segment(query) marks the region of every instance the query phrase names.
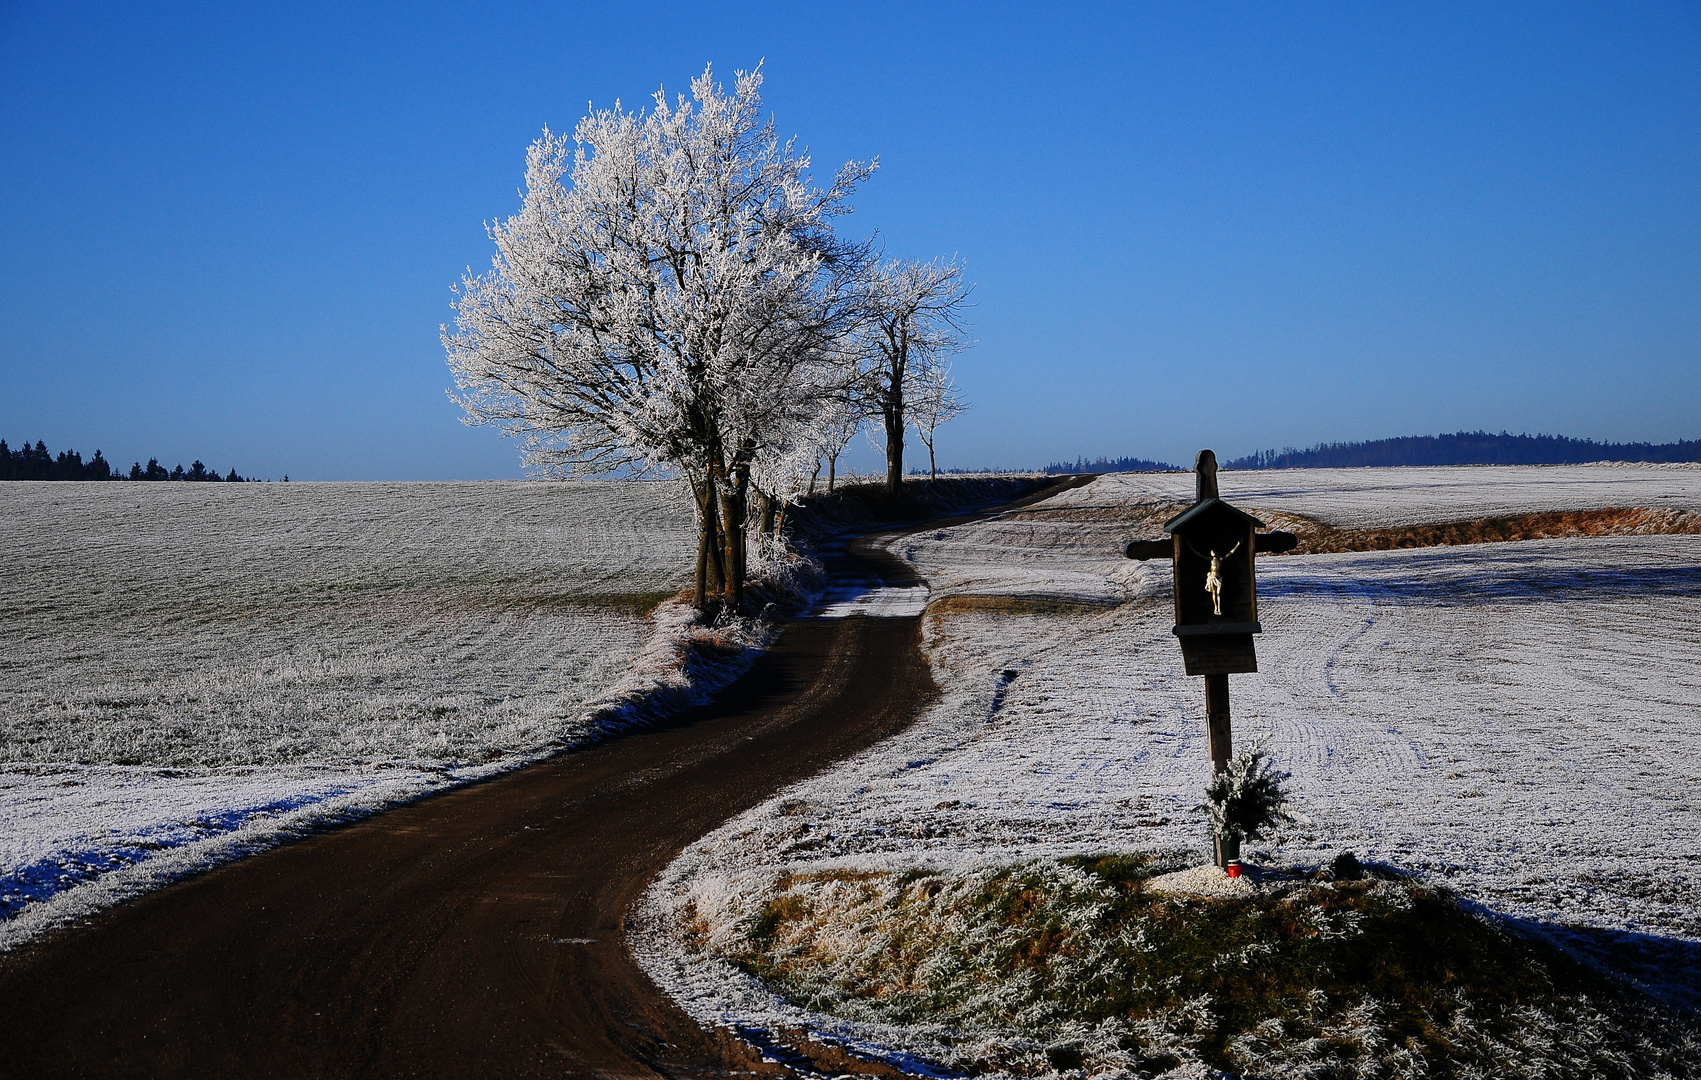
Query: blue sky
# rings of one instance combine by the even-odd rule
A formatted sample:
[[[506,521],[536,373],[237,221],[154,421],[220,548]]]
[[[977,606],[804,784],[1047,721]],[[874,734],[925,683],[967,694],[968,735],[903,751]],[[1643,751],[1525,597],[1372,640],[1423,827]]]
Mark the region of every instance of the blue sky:
[[[484,223],[516,211],[526,145],[546,126],[569,130],[590,103],[640,105],[661,85],[677,93],[710,61],[724,74],[765,61],[767,107],[828,168],[848,158],[881,158],[846,229],[880,235],[893,256],[960,256],[976,284],[972,349],[956,368],[975,409],[941,434],[942,466],[1032,466],[1080,455],[1141,455],[1185,462],[1202,445],[1226,456],[1283,445],[1482,428],[1652,442],[1701,437],[1701,8],[1692,3],[1587,5],[710,5],[277,5],[81,5],[0,3],[0,435],[129,461],[150,456],[298,480],[518,476],[516,450],[493,432],[460,425],[437,335],[462,269],[489,265]]]

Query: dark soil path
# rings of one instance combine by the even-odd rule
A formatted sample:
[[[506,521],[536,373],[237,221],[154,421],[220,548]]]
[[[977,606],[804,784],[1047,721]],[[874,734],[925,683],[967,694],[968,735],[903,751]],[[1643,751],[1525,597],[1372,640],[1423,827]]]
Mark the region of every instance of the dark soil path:
[[[687,844],[769,794],[905,727],[935,689],[918,641],[917,618],[795,621],[748,675],[712,705],[664,727],[640,731],[265,853],[138,899],[0,959],[0,1076],[345,1077],[715,1076],[784,1072],[729,1034],[702,1030],[649,982],[625,949],[623,922],[646,886]],[[855,545],[842,558],[893,581],[910,576],[896,557]],[[1071,483],[1066,480],[1018,502],[1034,502]]]

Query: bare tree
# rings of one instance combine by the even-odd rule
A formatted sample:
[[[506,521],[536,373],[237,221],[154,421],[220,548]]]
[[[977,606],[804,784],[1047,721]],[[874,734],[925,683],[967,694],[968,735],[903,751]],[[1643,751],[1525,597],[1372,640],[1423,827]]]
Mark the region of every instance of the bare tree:
[[[871,267],[864,283],[863,320],[857,340],[862,368],[862,391],[870,414],[881,418],[889,490],[896,492],[902,485],[905,429],[908,425],[907,396],[914,383],[914,371],[965,347],[961,317],[971,287],[964,283],[960,263],[893,261]]]
[[[834,492],[836,480],[836,462],[858,431],[862,430],[868,418],[856,400],[842,396],[829,404],[822,412],[818,426],[819,457],[826,458],[828,470],[827,492]]]
[[[948,366],[942,362],[933,362],[924,366],[915,379],[908,400],[909,421],[926,447],[929,455],[930,480],[937,480],[935,449],[938,428],[973,407],[961,395],[952,378]]]
[[[498,249],[490,273],[461,282],[455,332],[442,335],[468,423],[495,425],[523,442],[527,466],[542,475],[670,472],[689,481],[699,521],[695,601],[702,608],[717,590],[734,611],[742,607],[750,469],[765,455],[778,453],[818,407],[812,395],[858,308],[867,247],[838,240],[831,225],[873,166],[849,162],[824,190],[809,179],[809,161],[760,117],[761,69],[736,73],[734,93],[726,94],[707,69],[673,107],[659,90],[651,112],[626,113],[619,105],[585,116],[570,139],[546,131],[528,152],[527,189],[520,213],[488,230]]]
[[[762,510],[761,533],[776,533],[786,505],[803,493],[812,494],[824,455],[832,462],[864,422],[851,388],[852,382],[840,357],[834,357],[813,368],[817,382],[800,397],[811,405],[811,413],[791,426],[784,437],[771,444],[768,450],[751,464],[751,484]]]

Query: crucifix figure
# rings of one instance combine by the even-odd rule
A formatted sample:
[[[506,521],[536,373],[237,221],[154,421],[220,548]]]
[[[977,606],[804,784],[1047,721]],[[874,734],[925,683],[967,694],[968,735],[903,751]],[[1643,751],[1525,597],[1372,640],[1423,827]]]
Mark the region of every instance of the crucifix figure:
[[[1208,556],[1200,551],[1189,542],[1188,546],[1200,559],[1209,561],[1209,568],[1204,579],[1204,589],[1213,599],[1213,613],[1217,616],[1222,616],[1223,561],[1236,553],[1242,545],[1238,540],[1227,552],[1220,554],[1214,548],[1210,550]]]
[[[1205,589],[1212,596],[1214,613],[1217,617],[1223,615],[1221,593],[1222,589],[1221,560],[1234,555],[1241,545],[1239,541],[1228,552],[1221,556],[1213,548],[1209,556],[1210,565],[1205,580]]]

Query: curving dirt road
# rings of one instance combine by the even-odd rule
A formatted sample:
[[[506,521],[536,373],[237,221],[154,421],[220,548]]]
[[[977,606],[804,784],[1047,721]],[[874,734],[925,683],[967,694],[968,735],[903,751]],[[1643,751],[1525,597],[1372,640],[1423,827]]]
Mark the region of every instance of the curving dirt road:
[[[749,674],[712,705],[683,718],[413,804],[231,865],[110,910],[85,924],[0,958],[0,1076],[493,1077],[564,1076],[629,1077],[790,1074],[726,1033],[703,1030],[651,984],[624,949],[623,920],[649,882],[691,841],[773,792],[905,727],[934,690],[913,618],[850,618],[793,622]],[[843,557],[892,581],[913,580],[906,564],[883,552],[855,546]],[[832,1070],[891,1071],[839,1059]],[[1017,502],[1036,502],[1071,482],[1065,481]]]

